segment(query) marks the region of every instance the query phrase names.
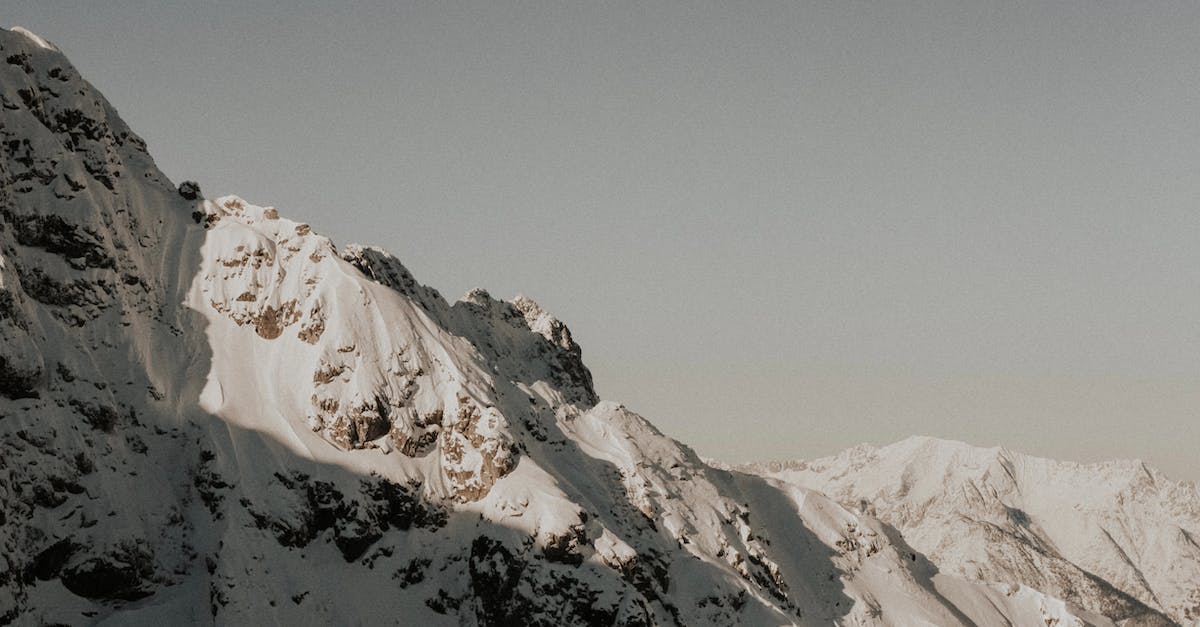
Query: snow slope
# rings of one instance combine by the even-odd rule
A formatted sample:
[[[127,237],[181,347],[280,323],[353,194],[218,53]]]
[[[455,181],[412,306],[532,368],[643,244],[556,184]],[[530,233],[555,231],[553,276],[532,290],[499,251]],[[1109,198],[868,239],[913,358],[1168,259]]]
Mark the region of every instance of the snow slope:
[[[206,200],[193,185],[173,186],[155,166],[141,141],[55,47],[22,29],[0,33],[0,445],[0,624],[525,624],[529,625],[768,624],[1112,624],[1109,620],[1028,588],[983,585],[940,572],[891,527],[812,491],[712,467],[621,405],[600,401],[567,327],[526,297],[503,302],[478,289],[453,304],[420,283],[389,253],[366,246],[337,247],[307,226],[233,196]]]
[[[942,570],[974,580],[1019,584],[1032,587],[1117,619],[1170,620],[1183,624],[1200,624],[1200,497],[1194,484],[1174,482],[1139,461],[1078,464],[1035,458],[999,448],[979,448],[958,442],[916,437],[882,448],[863,445],[820,460],[745,465],[739,468],[824,492],[840,502],[892,524],[917,549],[929,556]]]

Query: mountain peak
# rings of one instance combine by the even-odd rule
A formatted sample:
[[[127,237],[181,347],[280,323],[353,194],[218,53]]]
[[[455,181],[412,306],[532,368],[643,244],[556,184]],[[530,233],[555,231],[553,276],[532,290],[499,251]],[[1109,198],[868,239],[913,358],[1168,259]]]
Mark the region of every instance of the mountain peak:
[[[954,439],[925,435],[912,435],[883,448],[895,447],[904,449],[916,447],[925,447],[956,450],[989,451],[1001,450],[1000,446],[985,447]]]
[[[813,460],[743,465],[740,469],[827,493],[846,505],[862,509],[895,526],[916,549],[928,555],[942,570],[974,580],[1018,582],[1117,619],[1139,617],[1150,624],[1189,623],[1200,617],[1200,593],[1189,582],[1200,581],[1200,550],[1191,539],[1200,534],[1200,496],[1194,484],[1173,482],[1142,462],[1124,460],[1087,464],[1056,461],[1012,452],[1000,447],[983,448],[956,441],[920,436],[883,447],[859,446],[830,457]]]
[[[881,458],[889,458],[897,462],[939,459],[947,463],[965,460],[984,460],[995,459],[1018,460],[1027,465],[1041,465],[1066,469],[1073,468],[1100,473],[1113,477],[1124,475],[1165,479],[1161,472],[1140,459],[1115,459],[1092,462],[1062,461],[1013,451],[1003,446],[984,447],[956,440],[927,436],[911,436],[892,444],[882,447],[871,447]]]
[[[32,42],[39,47],[48,50],[56,52],[61,52],[58,48],[40,36],[21,26],[12,26],[9,30],[14,33],[20,34]]]
[[[1034,624],[1080,618],[1099,625],[1112,622],[1036,592],[940,574],[891,525],[814,491],[711,468],[644,418],[599,396],[567,326],[526,297],[501,302],[480,290],[451,305],[382,248],[352,245],[342,250],[305,224],[233,195],[205,200],[195,185],[171,185],[112,107],[46,41],[21,31],[2,31],[0,40],[0,297],[0,625],[105,623],[344,624],[390,616],[421,624]],[[953,485],[908,473],[904,486]]]
[[[947,463],[961,463],[969,460],[980,462],[988,460],[1012,457],[1013,453],[1000,446],[983,447],[958,440],[922,435],[914,435],[892,444],[874,449],[880,457],[917,458],[926,460],[939,459]]]

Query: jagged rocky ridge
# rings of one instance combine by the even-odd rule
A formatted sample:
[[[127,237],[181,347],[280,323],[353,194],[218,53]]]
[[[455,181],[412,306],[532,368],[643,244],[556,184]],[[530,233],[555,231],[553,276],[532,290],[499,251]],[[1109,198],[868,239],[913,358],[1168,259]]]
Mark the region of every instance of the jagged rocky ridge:
[[[895,527],[942,570],[975,580],[1013,582],[1036,588],[1090,610],[1134,624],[1200,624],[1200,497],[1194,484],[1173,481],[1140,461],[1119,461],[1091,464],[1060,462],[1015,453],[1002,448],[982,448],[952,441],[917,436],[883,448],[864,445],[818,460],[745,464],[735,468],[819,491]]]
[[[375,248],[350,246],[340,250],[308,227],[232,196],[206,200],[193,183],[176,187],[156,168],[143,143],[55,47],[25,30],[0,30],[0,564],[0,624],[307,624],[382,623],[508,625],[791,624],[1109,624],[1108,620],[1027,587],[980,584],[942,573],[891,527],[817,493],[711,467],[623,406],[599,401],[567,327],[526,298],[500,301],[477,289],[453,305],[415,280],[393,256]]]

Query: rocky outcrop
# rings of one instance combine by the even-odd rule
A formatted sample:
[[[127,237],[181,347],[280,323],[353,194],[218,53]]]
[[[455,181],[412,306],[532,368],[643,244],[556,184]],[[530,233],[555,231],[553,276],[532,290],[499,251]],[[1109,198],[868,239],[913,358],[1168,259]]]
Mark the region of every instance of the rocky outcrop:
[[[516,453],[511,442],[504,429],[505,425],[503,417],[493,409],[481,410],[467,398],[460,396],[458,407],[453,419],[439,433],[439,446],[443,456],[443,472],[457,500],[461,502],[477,501],[487,495],[496,482],[515,467]]]

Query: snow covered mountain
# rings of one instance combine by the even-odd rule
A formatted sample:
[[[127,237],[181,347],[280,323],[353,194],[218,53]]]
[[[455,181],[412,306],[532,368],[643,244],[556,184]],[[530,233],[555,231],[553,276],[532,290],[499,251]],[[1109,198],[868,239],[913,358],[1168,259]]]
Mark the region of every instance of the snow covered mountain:
[[[743,465],[740,469],[819,491],[850,507],[893,525],[913,547],[928,556],[941,570],[974,580],[1017,583],[1035,588],[1116,619],[1139,618],[1146,624],[1160,614],[1180,624],[1200,624],[1200,497],[1194,484],[1174,482],[1139,461],[1120,461],[1086,465],[1035,458],[999,448],[980,448],[953,441],[916,437],[882,448],[863,445],[822,460]]]
[[[159,171],[140,140],[54,46],[22,29],[0,30],[0,502],[0,624],[464,624],[468,625],[831,624],[1112,624],[1112,620],[1026,586],[979,583],[940,571],[892,527],[816,492],[710,466],[634,412],[598,398],[568,328],[528,298],[499,301],[478,289],[454,304],[417,282],[397,259],[377,248],[335,245],[306,226],[233,196],[205,199],[194,184],[174,185]]]

